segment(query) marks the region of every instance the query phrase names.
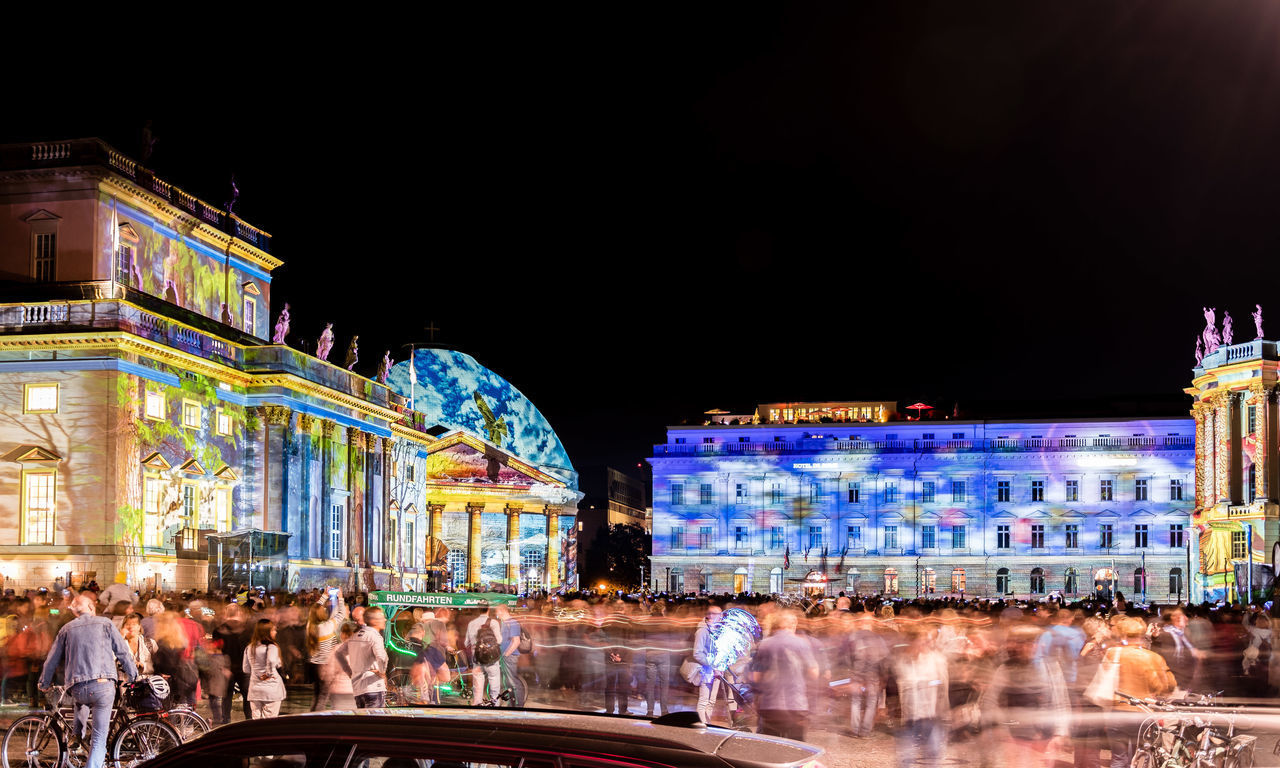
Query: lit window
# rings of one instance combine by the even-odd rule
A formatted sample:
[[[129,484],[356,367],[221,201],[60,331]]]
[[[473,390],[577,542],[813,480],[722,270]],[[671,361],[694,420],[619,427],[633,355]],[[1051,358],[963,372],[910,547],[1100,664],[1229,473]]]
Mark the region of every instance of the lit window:
[[[160,530],[163,517],[160,508],[163,481],[157,478],[146,478],[144,486],[144,545],[154,547],[162,546],[160,539]]]
[[[54,545],[56,531],[54,486],[55,478],[53,470],[25,471],[22,476],[23,490],[22,494],[24,515],[23,544],[32,545]]]
[[[243,313],[244,331],[251,334],[255,333],[256,315],[256,302],[253,298],[246,296],[244,299]]]
[[[164,393],[147,390],[145,397],[145,416],[149,419],[162,420],[165,416],[165,398]]]
[[[1113,524],[1106,523],[1099,526],[1099,547],[1103,549],[1108,549],[1113,546],[1114,536]]]
[[[201,425],[202,409],[200,404],[192,401],[183,401],[183,426],[191,428],[200,428]]]
[[[227,488],[219,488],[215,494],[215,522],[218,532],[228,532],[232,530],[232,518],[231,489]]]
[[[216,434],[220,436],[230,436],[232,433],[232,418],[229,413],[221,409],[216,409]]]
[[[182,499],[182,523],[184,528],[193,528],[197,519],[197,488],[193,485],[187,484],[182,487],[183,494]]]
[[[53,282],[56,277],[57,236],[55,232],[36,233],[33,242],[33,277],[36,282]]]
[[[58,384],[28,384],[25,386],[24,413],[56,413],[58,409]]]
[[[1066,524],[1065,529],[1065,547],[1069,549],[1074,549],[1079,548],[1079,524]]]
[[[1079,480],[1067,480],[1065,487],[1065,501],[1070,502],[1079,502]]]
[[[338,560],[343,558],[342,550],[344,510],[343,505],[332,505],[331,510],[328,555],[330,559]],[[466,581],[465,559],[459,573],[455,572],[454,576],[457,584]],[[467,553],[459,553],[464,559]],[[456,563],[450,563],[451,568]]]
[[[1113,480],[1101,480],[1099,489],[1100,497],[1100,501],[1113,501]]]

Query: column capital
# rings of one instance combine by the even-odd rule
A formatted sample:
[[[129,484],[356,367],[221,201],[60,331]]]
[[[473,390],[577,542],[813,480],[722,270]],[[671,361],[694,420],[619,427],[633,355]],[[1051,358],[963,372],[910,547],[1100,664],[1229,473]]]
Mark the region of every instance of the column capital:
[[[261,407],[261,412],[266,422],[271,425],[276,426],[287,426],[292,412],[288,407],[276,405],[267,405]]]
[[[363,448],[365,445],[365,433],[358,429],[349,427],[346,431],[347,439],[348,444],[354,447]]]
[[[467,502],[466,509],[468,513],[479,513],[484,511],[485,504],[481,502]]]
[[[305,434],[310,435],[317,419],[313,416],[308,414],[303,413],[299,414],[298,423],[299,431]]]
[[[523,510],[523,505],[519,504],[515,504],[507,503],[504,508],[504,512],[508,514],[520,514]]]
[[[337,426],[335,421],[328,419],[321,419],[320,421],[322,437],[332,439]]]

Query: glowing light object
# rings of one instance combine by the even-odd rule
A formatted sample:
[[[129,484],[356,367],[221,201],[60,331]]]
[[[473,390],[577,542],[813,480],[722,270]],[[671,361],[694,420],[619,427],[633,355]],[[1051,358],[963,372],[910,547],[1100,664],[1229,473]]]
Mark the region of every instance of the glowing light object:
[[[710,628],[713,652],[710,665],[717,670],[723,672],[745,654],[754,642],[761,637],[761,628],[753,615],[742,608],[732,608],[725,612],[719,621]]]

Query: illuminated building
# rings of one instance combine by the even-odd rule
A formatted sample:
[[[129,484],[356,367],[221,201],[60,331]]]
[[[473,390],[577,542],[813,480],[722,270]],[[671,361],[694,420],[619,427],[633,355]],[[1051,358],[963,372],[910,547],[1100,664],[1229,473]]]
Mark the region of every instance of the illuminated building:
[[[741,424],[668,427],[667,442],[656,446],[653,458],[653,584],[659,589],[722,592],[801,592],[915,595],[1083,595],[1113,588],[1129,596],[1145,591],[1150,600],[1186,597],[1193,487],[1195,424],[1186,418],[1033,421],[900,421],[879,423]]]
[[[791,402],[767,403],[758,405],[756,412],[756,421],[760,423],[826,423],[887,421],[896,411],[896,403],[889,401],[833,401],[829,402]],[[720,418],[714,421],[724,423]]]
[[[25,587],[94,578],[102,585],[119,579],[141,588],[201,588],[226,584],[301,587],[356,580],[363,587],[427,587],[446,559],[472,583],[557,587],[574,566],[555,527],[562,508],[573,514],[577,478],[563,452],[543,455],[483,427],[485,418],[503,422],[513,435],[550,430],[518,392],[481,377],[466,397],[437,401],[440,366],[419,373],[416,410],[394,389],[408,364],[391,376],[392,388],[288,346],[272,343],[271,272],[283,263],[270,252],[270,235],[170,184],[97,139],[0,147],[0,268],[5,299],[0,302],[0,536],[0,570],[9,586]],[[509,553],[528,543],[538,514],[543,516],[539,573],[521,572]],[[497,558],[487,556],[491,513],[503,519]]]
[[[1196,490],[1194,519],[1198,560],[1205,597],[1214,601],[1245,592],[1248,578],[1245,568],[1250,562],[1274,567],[1278,549],[1277,515],[1280,510],[1280,456],[1277,445],[1280,434],[1280,412],[1277,407],[1277,370],[1280,365],[1276,342],[1258,339],[1244,343],[1218,347],[1208,354],[1194,370],[1193,385],[1185,391],[1195,399],[1192,411],[1197,433]],[[1269,573],[1255,571],[1255,580],[1269,579]]]

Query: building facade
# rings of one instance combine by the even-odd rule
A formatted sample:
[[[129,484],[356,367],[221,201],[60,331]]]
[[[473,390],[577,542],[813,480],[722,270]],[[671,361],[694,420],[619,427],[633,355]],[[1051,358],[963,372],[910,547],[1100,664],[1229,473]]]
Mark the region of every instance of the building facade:
[[[719,425],[668,427],[667,443],[655,446],[653,458],[653,586],[679,591],[986,596],[1086,595],[1100,591],[1145,594],[1149,600],[1186,599],[1195,556],[1189,523],[1195,499],[1196,422],[1189,418],[1080,421],[920,421]]]
[[[1280,487],[1280,409],[1278,405],[1277,370],[1280,366],[1277,343],[1260,338],[1240,344],[1217,346],[1215,341],[1194,371],[1193,385],[1185,391],[1195,399],[1192,411],[1197,433],[1196,502],[1193,521],[1198,541],[1198,561],[1207,598],[1216,600],[1247,592],[1248,572],[1254,570],[1255,588],[1262,589],[1280,555],[1280,532],[1277,528]],[[1261,310],[1256,315],[1261,336]]]
[[[0,488],[0,572],[9,586],[24,587],[83,581],[121,581],[142,588],[203,588],[231,583],[297,588],[344,581],[366,587],[423,588],[445,577],[466,585],[559,587],[565,571],[558,517],[565,512],[571,526],[578,492],[568,456],[522,455],[522,445],[474,425],[500,421],[511,434],[550,429],[518,392],[478,377],[466,398],[449,398],[449,409],[412,408],[392,376],[388,385],[289,346],[290,326],[271,305],[271,272],[283,263],[270,252],[270,235],[180,190],[99,140],[0,146]],[[446,387],[439,367],[426,370],[411,387],[421,398]],[[539,543],[532,579],[517,560],[533,539]]]

